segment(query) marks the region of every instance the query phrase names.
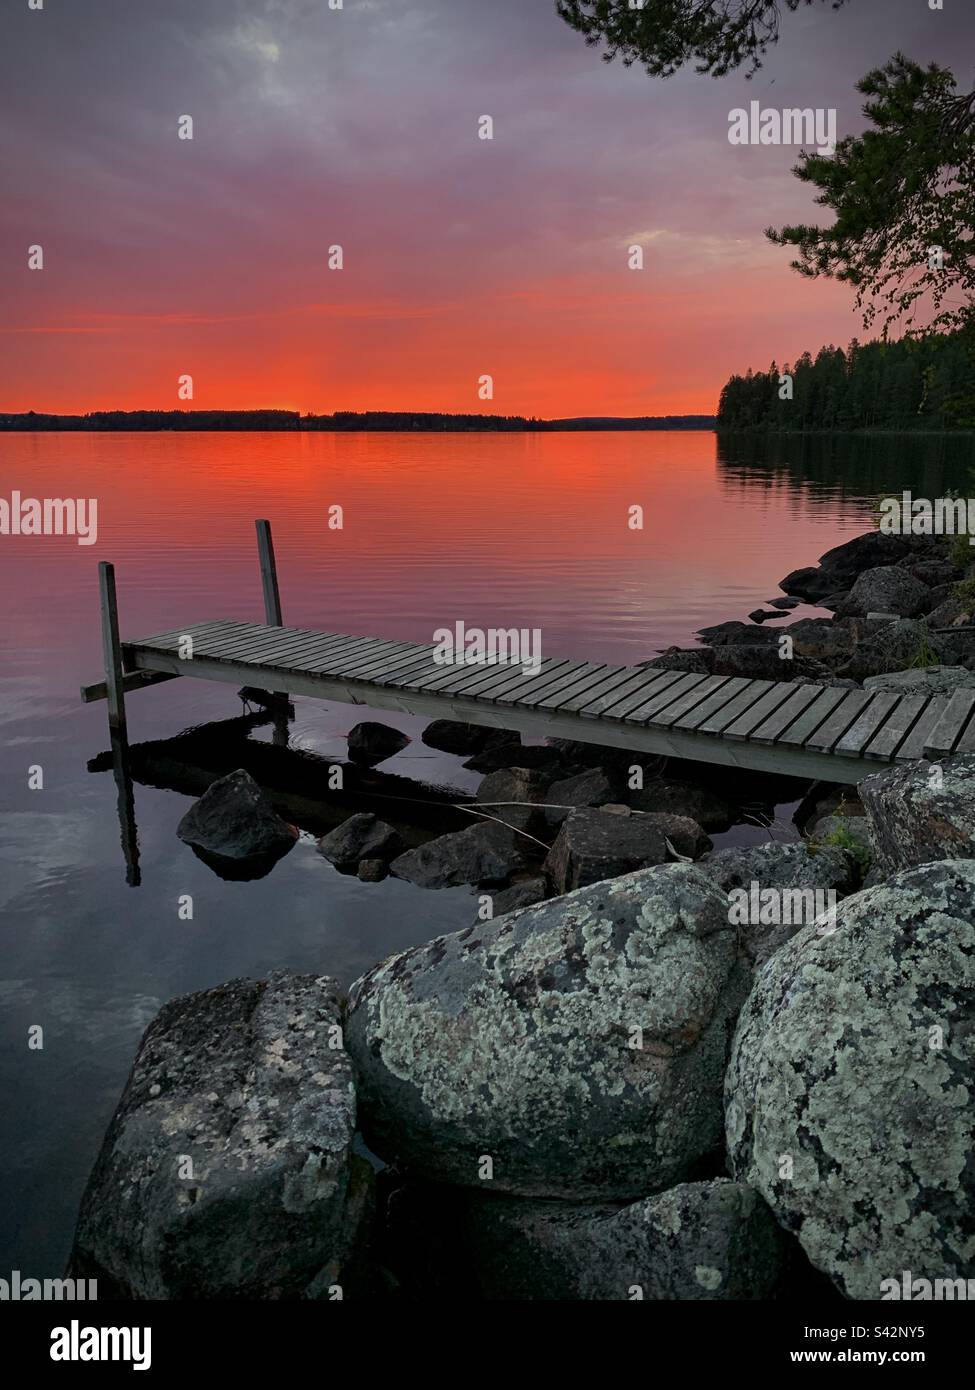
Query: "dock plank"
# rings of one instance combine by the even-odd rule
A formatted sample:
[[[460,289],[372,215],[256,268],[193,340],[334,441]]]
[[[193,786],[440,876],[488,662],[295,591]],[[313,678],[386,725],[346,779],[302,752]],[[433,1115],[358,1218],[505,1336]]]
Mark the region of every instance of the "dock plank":
[[[953,692],[944,713],[932,732],[925,750],[925,754],[937,758],[951,753],[960,739],[975,706],[975,689],[963,688]]]

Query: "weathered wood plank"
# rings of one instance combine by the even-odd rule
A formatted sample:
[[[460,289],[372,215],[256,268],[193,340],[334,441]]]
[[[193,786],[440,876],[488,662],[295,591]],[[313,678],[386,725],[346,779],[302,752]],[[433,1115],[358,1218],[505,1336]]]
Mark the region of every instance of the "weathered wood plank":
[[[788,698],[783,702],[764,720],[747,735],[748,742],[767,744],[777,743],[788,730],[791,725],[821,693],[820,688],[813,686],[803,687],[794,687]]]
[[[777,743],[788,746],[799,747],[803,746],[821,726],[843,700],[848,692],[845,687],[827,687],[818,695],[778,738]]]
[[[704,734],[720,734],[727,738],[730,727],[742,726],[750,729],[760,722],[779,704],[787,698],[789,692],[773,682],[765,680],[754,680],[734,698],[726,704],[711,712],[697,725],[698,731]],[[778,698],[770,702],[770,698],[774,693]]]
[[[681,680],[687,673],[668,670],[659,672],[659,677],[645,687],[636,690],[605,709],[602,713],[602,719],[622,722],[633,711]]]
[[[689,730],[700,730],[706,721],[720,719],[728,707],[742,700],[755,701],[769,683],[741,677],[734,677],[727,680],[721,688],[716,689],[702,701],[679,718],[671,721],[677,727]]]
[[[919,759],[923,757],[926,742],[937,726],[948,705],[950,697],[946,695],[937,695],[932,697],[896,753],[897,762]]]
[[[925,750],[926,755],[937,758],[951,753],[960,739],[975,706],[975,689],[963,689],[953,692],[944,713],[932,732]]]
[[[698,673],[685,673],[667,688],[659,692],[655,692],[623,716],[625,724],[642,724],[648,722],[656,713],[661,712],[676,700],[705,682],[708,678]]]
[[[730,682],[729,677],[708,677],[702,684],[687,691],[675,701],[671,702],[667,707],[651,716],[651,723],[665,727],[673,724],[679,719],[698,707],[706,699],[727,688]]]
[[[582,706],[591,703],[594,698],[607,698],[627,684],[631,669],[627,667],[610,668],[610,673],[591,687],[571,697],[558,707],[565,712],[578,712]]]
[[[677,673],[654,670],[641,669],[636,674],[632,674],[624,684],[600,695],[579,707],[578,711],[582,717],[595,718],[607,715],[609,711],[629,697],[639,694],[644,699],[648,698],[654,688],[661,689],[674,680]]]
[[[529,693],[537,696],[558,686],[562,687],[566,682],[579,675],[591,664],[573,660],[559,670],[544,674],[524,676],[515,680],[502,692],[493,692],[490,698],[495,703],[507,705],[517,705],[524,694]]]
[[[577,693],[591,689],[616,669],[600,663],[588,663],[590,668],[563,682],[557,682],[545,691],[526,691],[517,703],[535,708],[554,709],[559,708],[565,700]]]
[[[806,741],[804,746],[828,752],[833,751],[836,745],[873,698],[873,692],[860,690],[847,691],[844,698],[816,731]]]
[[[179,678],[176,673],[144,671],[133,671],[122,674],[122,691],[127,694],[158,683]],[[92,703],[108,698],[108,688],[105,680],[80,687],[81,698],[84,703]]]
[[[886,719],[899,702],[900,696],[892,692],[876,692],[873,698],[834,747],[834,752],[839,756],[850,756],[859,757],[863,749],[878,732]]]
[[[864,750],[863,755],[866,759],[881,761],[891,761],[927,704],[928,696],[908,696],[902,698],[899,704]]]

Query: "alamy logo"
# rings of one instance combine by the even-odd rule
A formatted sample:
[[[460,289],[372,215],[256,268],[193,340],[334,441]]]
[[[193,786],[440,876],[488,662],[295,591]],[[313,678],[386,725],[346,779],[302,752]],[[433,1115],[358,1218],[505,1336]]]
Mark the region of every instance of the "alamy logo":
[[[975,1279],[955,1279],[945,1278],[930,1280],[926,1278],[913,1278],[910,1270],[901,1271],[901,1279],[891,1278],[880,1281],[880,1301],[896,1300],[913,1301],[962,1301],[975,1300]]]
[[[740,145],[796,145],[814,147],[820,155],[833,155],[836,148],[837,113],[835,108],[762,108],[759,101],[752,100],[748,109],[737,108],[729,112],[729,143]]]
[[[899,498],[891,496],[883,498],[880,503],[879,529],[883,534],[904,535],[969,535],[969,544],[975,544],[975,499],[944,497],[934,499],[916,498],[908,491],[904,491]]]
[[[752,881],[747,888],[735,888],[729,891],[729,924],[734,925],[768,926],[787,925],[808,925],[816,922],[835,925],[837,906],[837,892],[832,889],[827,890],[807,888],[784,889],[775,887],[762,888],[757,881]]]
[[[77,1320],[72,1320],[69,1326],[54,1327],[51,1332],[50,1358],[54,1361],[131,1361],[135,1371],[148,1370],[151,1366],[151,1328],[81,1326]]]
[[[20,1270],[13,1270],[9,1280],[0,1278],[0,1301],[97,1301],[97,1280],[51,1279],[22,1278]]]
[[[467,628],[462,620],[457,620],[452,628],[439,628],[433,634],[433,641],[437,644],[433,657],[434,663],[445,665],[474,665],[505,664],[520,665],[526,674],[536,672],[541,664],[541,629]]]
[[[75,535],[79,545],[94,545],[97,540],[97,499],[47,498],[41,499],[25,497],[15,489],[8,500],[0,496],[0,535]]]

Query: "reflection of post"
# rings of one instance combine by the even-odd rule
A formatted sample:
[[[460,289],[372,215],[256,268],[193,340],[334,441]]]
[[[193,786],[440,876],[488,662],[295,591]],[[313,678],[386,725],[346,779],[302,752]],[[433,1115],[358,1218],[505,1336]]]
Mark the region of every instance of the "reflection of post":
[[[111,742],[113,770],[117,791],[117,804],[121,843],[126,865],[126,881],[129,886],[141,886],[141,874],[139,863],[138,833],[135,819],[134,792],[130,770],[129,749],[124,729],[111,729]]]
[[[275,559],[269,520],[256,520],[256,526],[265,610],[265,621],[268,626],[283,626],[283,622]],[[276,746],[288,746],[288,709],[289,697],[286,692],[273,692],[275,696],[275,712],[273,741]]]
[[[117,603],[114,570],[114,565],[103,561],[99,563],[100,598],[104,664],[110,732],[120,732],[124,740],[126,733],[126,724],[121,646],[119,636]]]

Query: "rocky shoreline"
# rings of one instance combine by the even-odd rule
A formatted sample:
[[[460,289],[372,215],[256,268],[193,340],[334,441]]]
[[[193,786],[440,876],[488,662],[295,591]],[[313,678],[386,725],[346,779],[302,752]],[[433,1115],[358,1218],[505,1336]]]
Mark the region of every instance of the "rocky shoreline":
[[[526,747],[515,734],[436,720],[421,737],[483,775],[467,828],[411,845],[373,813],[356,813],[318,842],[335,869],[373,883],[389,874],[428,889],[469,884],[477,895],[470,925],[377,963],[343,997],[333,979],[276,972],[263,981],[240,980],[168,1003],[147,1030],[82,1203],[70,1271],[123,1298],[709,1300],[877,1299],[906,1269],[928,1280],[975,1278],[972,997],[975,980],[975,754],[905,765],[867,776],[854,792],[557,740]],[[715,674],[929,692],[975,685],[975,596],[966,553],[940,539],[868,532],[782,580],[783,595],[744,621],[703,629],[701,647],[666,650],[647,664]],[[201,857],[239,878],[289,852],[297,837],[244,770],[217,780],[181,820],[179,834]],[[795,839],[715,848],[711,837],[740,822],[768,823],[780,803],[797,802]],[[350,757],[371,766],[404,746],[400,732],[367,722],[350,735]],[[788,622],[801,601],[833,613]]]

